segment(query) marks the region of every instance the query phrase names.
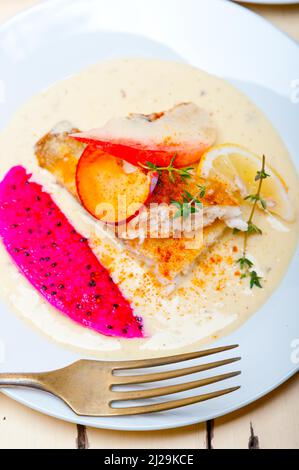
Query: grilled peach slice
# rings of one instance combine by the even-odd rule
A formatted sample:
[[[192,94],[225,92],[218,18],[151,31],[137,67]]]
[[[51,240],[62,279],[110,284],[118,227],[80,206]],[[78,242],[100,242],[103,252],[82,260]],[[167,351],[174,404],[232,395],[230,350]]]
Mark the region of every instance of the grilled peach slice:
[[[93,146],[87,146],[78,163],[76,175],[76,182],[78,195],[85,209],[95,217],[103,222],[111,224],[119,224],[127,222],[137,215],[148,199],[155,187],[158,179],[158,174],[154,172],[146,172],[137,167],[133,167],[127,168],[127,163]]]

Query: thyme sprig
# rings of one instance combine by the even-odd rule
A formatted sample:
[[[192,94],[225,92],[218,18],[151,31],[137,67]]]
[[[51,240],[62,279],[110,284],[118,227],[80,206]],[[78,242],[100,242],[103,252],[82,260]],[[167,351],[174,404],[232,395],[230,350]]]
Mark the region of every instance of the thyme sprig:
[[[175,205],[179,209],[176,213],[173,218],[183,217],[185,219],[194,213],[198,212],[199,208],[202,208],[202,203],[201,199],[205,196],[206,192],[206,187],[201,185],[197,185],[199,190],[194,197],[189,191],[185,190],[182,197],[182,201],[175,200],[171,200],[171,204]]]
[[[192,176],[190,172],[195,169],[192,167],[177,168],[174,166],[174,162],[178,154],[174,154],[168,166],[165,167],[161,166],[157,166],[157,165],[153,163],[148,161],[144,164],[139,163],[139,165],[143,168],[152,171],[157,171],[160,175],[162,171],[168,171],[170,181],[175,184],[176,178],[175,180],[175,175],[177,175],[184,181]]]
[[[254,214],[257,207],[258,203],[260,203],[262,209],[266,210],[267,206],[266,202],[261,196],[261,192],[263,180],[271,176],[265,172],[265,157],[263,154],[262,161],[262,169],[258,171],[254,180],[259,182],[256,194],[252,194],[248,196],[244,199],[253,203],[252,207],[247,224],[247,229],[244,234],[243,253],[241,258],[237,260],[237,264],[238,262],[242,271],[241,279],[250,277],[250,286],[251,290],[254,286],[262,288],[261,282],[262,278],[257,275],[256,271],[252,269],[254,265],[252,261],[247,258],[247,247],[249,235],[256,234],[262,235],[262,230],[258,226],[253,223]]]

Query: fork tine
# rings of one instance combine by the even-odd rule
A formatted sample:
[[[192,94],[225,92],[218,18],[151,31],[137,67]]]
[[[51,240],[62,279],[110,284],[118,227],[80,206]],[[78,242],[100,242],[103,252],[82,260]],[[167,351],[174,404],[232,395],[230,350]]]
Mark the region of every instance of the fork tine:
[[[170,410],[178,408],[197,403],[211,399],[219,397],[237,390],[241,387],[238,386],[237,387],[233,387],[222,390],[196,396],[154,404],[150,405],[132,407],[122,408],[114,408],[110,407],[109,414],[112,415],[132,415],[150,413]]]
[[[161,358],[156,358],[145,360],[128,361],[116,362],[116,361],[111,363],[113,370],[118,370],[131,369],[152,367],[156,366],[160,366],[169,364],[176,363],[199,358],[237,348],[239,345],[235,344],[235,345],[224,346],[222,347],[205,350],[183,354]]]
[[[234,377],[240,374],[240,370],[235,372],[232,372],[203,379],[176,385],[135,391],[127,391],[113,392],[113,401],[126,400],[144,399],[168,395],[185,391],[189,390],[221,381]]]
[[[119,385],[132,385],[136,384],[154,382],[169,379],[175,378],[191,374],[208,370],[229,364],[241,360],[240,356],[235,358],[232,358],[215,362],[179,369],[168,371],[149,374],[138,375],[124,376],[113,376],[112,381],[112,386]]]

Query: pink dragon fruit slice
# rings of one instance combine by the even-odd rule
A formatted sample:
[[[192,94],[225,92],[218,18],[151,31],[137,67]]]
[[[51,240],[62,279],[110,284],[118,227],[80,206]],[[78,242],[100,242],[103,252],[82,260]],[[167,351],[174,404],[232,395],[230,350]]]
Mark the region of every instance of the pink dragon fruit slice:
[[[86,239],[76,231],[52,199],[50,195],[43,191],[40,185],[30,181],[30,176],[22,166],[15,166],[6,175],[0,185],[0,235],[7,250],[21,271],[30,282],[51,305],[73,320],[104,335],[131,338],[143,337],[143,328],[142,319],[134,315],[129,303],[123,296],[118,287],[113,281],[106,270],[100,263],[90,248]]]

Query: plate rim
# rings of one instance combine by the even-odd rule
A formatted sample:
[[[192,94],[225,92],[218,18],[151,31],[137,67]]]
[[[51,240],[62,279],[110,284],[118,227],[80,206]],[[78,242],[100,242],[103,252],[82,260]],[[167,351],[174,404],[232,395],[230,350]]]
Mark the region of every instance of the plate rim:
[[[249,15],[253,16],[258,20],[266,24],[271,26],[278,33],[282,35],[286,38],[293,42],[299,49],[299,43],[292,37],[287,33],[279,28],[278,26],[256,12],[244,6],[242,0],[211,0],[217,2],[221,2],[227,4],[234,8],[238,8],[244,11],[245,10]],[[15,22],[20,20],[28,15],[33,11],[41,10],[50,5],[54,3],[65,2],[70,0],[40,0],[39,3],[23,8],[23,9],[7,19],[1,22],[0,23],[0,34],[2,29],[8,27]],[[264,4],[259,2],[258,3],[253,0],[248,0],[247,4],[248,3],[253,4]],[[288,4],[299,4],[299,0],[291,0],[292,3]],[[280,5],[277,2],[276,5]],[[268,5],[272,5],[268,3]]]

